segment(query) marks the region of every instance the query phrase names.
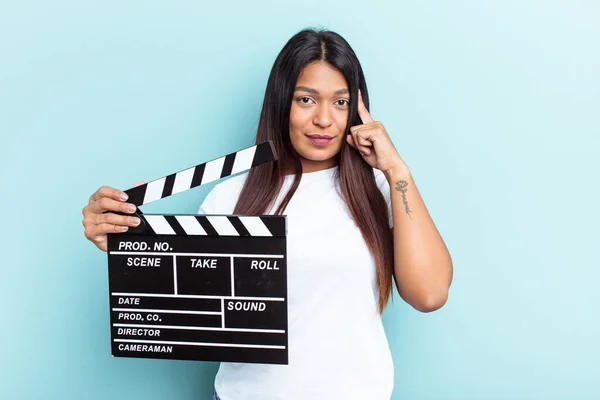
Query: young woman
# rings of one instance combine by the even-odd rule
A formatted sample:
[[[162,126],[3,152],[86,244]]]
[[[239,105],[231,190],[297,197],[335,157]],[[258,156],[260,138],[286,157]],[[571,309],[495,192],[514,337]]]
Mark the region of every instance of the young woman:
[[[380,316],[391,295],[393,281],[403,300],[419,311],[430,312],[445,304],[452,278],[451,257],[426,208],[408,168],[398,153],[382,123],[374,120],[368,110],[368,92],[360,63],[350,45],[338,34],[328,31],[303,30],[290,39],[276,59],[268,81],[255,143],[271,140],[279,157],[278,161],[260,166],[217,184],[207,196],[199,210],[201,214],[286,214],[288,219],[287,248],[289,365],[221,363],[215,382],[215,399],[227,400],[316,399],[390,399],[393,387],[393,363]],[[83,210],[86,237],[106,252],[107,232],[122,232],[140,223],[133,218],[105,211],[133,212],[135,207],[129,209],[123,191],[103,186],[91,196],[89,203]]]

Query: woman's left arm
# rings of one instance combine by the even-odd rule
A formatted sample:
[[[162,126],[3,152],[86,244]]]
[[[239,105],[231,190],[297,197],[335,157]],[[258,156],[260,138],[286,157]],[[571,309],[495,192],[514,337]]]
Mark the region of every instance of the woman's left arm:
[[[394,256],[394,275],[396,286],[401,297],[414,308],[423,312],[430,312],[438,309],[445,304],[452,279],[453,271],[451,256],[428,211],[414,181],[409,169],[401,158],[382,124],[373,120],[359,95],[359,114],[364,124],[351,127],[351,135],[348,135],[348,143],[359,151],[368,164],[384,172],[390,187],[390,192],[393,220]]]
[[[429,213],[410,173],[405,166],[400,166],[384,171],[389,184],[393,218],[394,258],[394,273],[396,285],[399,293],[402,298],[416,309],[423,312],[429,312],[437,310],[445,304],[452,279],[453,270],[452,261],[448,250]]]

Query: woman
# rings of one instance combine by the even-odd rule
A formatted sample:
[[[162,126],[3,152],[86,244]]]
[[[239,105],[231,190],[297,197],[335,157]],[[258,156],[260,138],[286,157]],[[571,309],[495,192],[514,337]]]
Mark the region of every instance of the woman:
[[[427,312],[440,308],[446,301],[452,277],[452,262],[446,247],[428,213],[409,170],[395,148],[382,123],[373,120],[368,110],[368,92],[360,63],[348,43],[335,32],[304,30],[292,37],[277,57],[269,78],[257,133],[256,143],[272,140],[279,161],[260,166],[216,185],[201,205],[200,214],[286,214],[288,219],[287,244],[289,365],[222,363],[215,379],[215,399],[227,400],[284,399],[390,399],[393,387],[393,363],[380,316],[391,296],[393,280],[401,297],[418,311]],[[94,194],[83,211],[86,236],[105,252],[107,232],[122,232],[140,222],[105,211],[131,212],[121,191],[103,186]]]

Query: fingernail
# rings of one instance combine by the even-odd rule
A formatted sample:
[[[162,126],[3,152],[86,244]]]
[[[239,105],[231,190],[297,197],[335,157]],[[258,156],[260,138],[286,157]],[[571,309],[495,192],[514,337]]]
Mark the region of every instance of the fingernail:
[[[135,206],[130,204],[130,205],[127,206],[127,210],[131,212],[135,212],[136,211],[136,207]]]
[[[126,226],[122,226],[120,230],[123,232],[127,231],[127,230],[130,228]]]
[[[133,218],[132,219],[132,223],[137,226],[138,224],[139,226],[140,220],[140,219],[136,217],[135,217]]]
[[[121,200],[125,201],[128,200],[128,196],[127,194],[122,192],[119,196]]]

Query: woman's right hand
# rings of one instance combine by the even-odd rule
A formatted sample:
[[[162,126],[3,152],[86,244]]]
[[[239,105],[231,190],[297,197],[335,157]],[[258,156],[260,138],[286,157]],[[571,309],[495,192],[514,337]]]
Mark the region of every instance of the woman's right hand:
[[[140,220],[136,217],[120,215],[110,212],[111,211],[133,214],[136,210],[136,206],[127,202],[127,195],[122,191],[107,186],[103,186],[90,197],[88,205],[82,209],[84,231],[85,237],[97,246],[101,251],[107,251],[107,233],[121,233],[126,231],[131,227],[139,226]],[[140,182],[133,186],[134,188],[144,183]]]

